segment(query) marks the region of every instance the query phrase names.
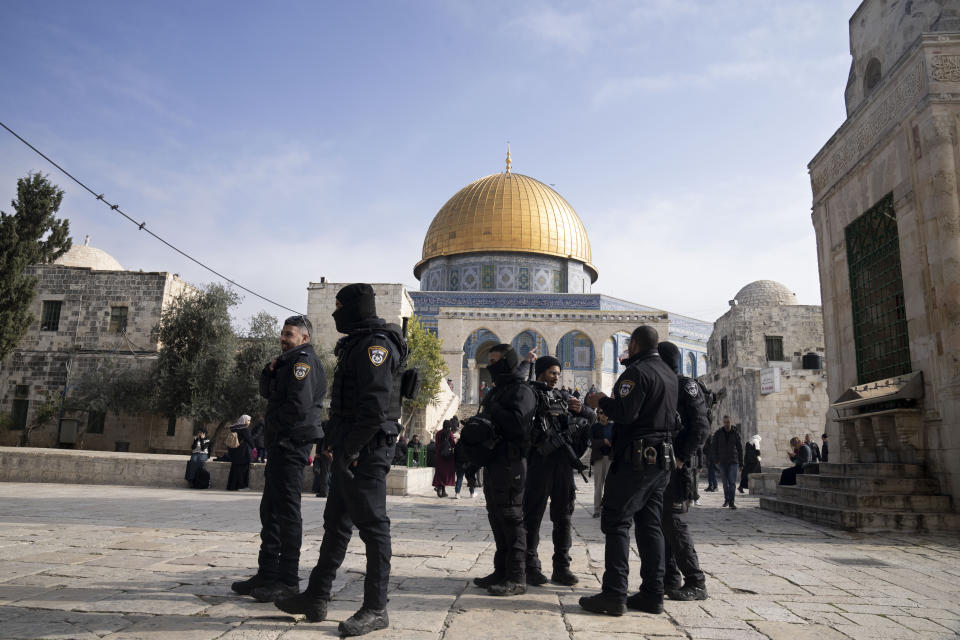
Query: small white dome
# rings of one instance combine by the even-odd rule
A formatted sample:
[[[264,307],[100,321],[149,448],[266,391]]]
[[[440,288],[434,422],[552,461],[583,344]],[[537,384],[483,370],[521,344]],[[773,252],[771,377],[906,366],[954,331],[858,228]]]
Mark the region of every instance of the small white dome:
[[[735,296],[736,303],[740,305],[764,306],[777,305],[797,305],[798,303],[795,293],[791,292],[785,285],[771,280],[759,280],[744,286]]]
[[[83,245],[74,244],[65,254],[55,261],[55,264],[64,266],[89,268],[93,270],[116,271],[122,271],[123,267],[113,256],[102,250],[89,245],[89,236],[86,237]]]

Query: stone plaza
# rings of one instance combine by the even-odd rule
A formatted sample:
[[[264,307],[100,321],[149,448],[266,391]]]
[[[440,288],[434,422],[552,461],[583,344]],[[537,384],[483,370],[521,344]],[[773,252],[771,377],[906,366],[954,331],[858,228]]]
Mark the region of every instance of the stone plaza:
[[[603,568],[603,540],[598,521],[592,518],[592,486],[580,482],[574,521],[573,571],[581,578],[577,587],[532,587],[524,597],[496,598],[472,585],[472,578],[490,572],[493,546],[482,497],[457,501],[426,494],[388,498],[394,553],[389,606],[391,627],[367,637],[459,640],[489,638],[598,640],[602,638],[806,639],[957,638],[960,634],[960,544],[954,536],[846,533],[758,509],[756,497],[743,496],[736,512],[719,508],[719,493],[703,493],[703,504],[688,515],[711,597],[703,602],[665,602],[666,614],[656,616],[631,612],[616,618],[585,613],[577,604],[578,597],[597,591]],[[251,572],[258,547],[258,493],[136,487],[0,483],[0,638],[296,640],[337,636],[336,623],[356,611],[362,594],[363,548],[355,535],[334,588],[329,621],[312,624],[231,592],[230,582]],[[304,581],[321,541],[323,500],[307,493],[303,505],[305,538],[301,566]],[[550,557],[549,521],[545,521],[541,557]],[[630,587],[638,586],[639,560],[633,551]]]

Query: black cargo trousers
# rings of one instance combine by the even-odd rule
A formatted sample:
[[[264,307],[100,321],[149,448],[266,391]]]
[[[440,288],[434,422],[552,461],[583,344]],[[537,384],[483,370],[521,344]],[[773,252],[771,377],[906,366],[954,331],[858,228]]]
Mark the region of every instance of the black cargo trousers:
[[[569,552],[572,544],[571,520],[575,505],[576,490],[572,468],[562,452],[555,451],[545,456],[533,450],[528,459],[527,480],[523,502],[524,524],[526,531],[526,568],[528,572],[537,571],[542,573],[538,550],[541,524],[548,500],[550,501],[550,519],[552,523],[553,559],[553,571],[568,570],[571,560]]]
[[[527,459],[518,455],[507,455],[502,453],[485,466],[483,487],[488,516],[496,547],[494,558],[494,572],[500,581],[510,581],[522,584],[526,582],[525,566],[526,536],[523,515],[523,504],[527,470]]]
[[[264,488],[260,504],[261,534],[261,544],[258,559],[258,575],[267,580],[275,580],[288,585],[297,585],[299,581],[298,573],[302,534],[301,501],[303,470],[308,461],[313,444],[296,444],[287,439],[281,439],[270,448],[270,454],[264,470]]]
[[[615,458],[605,482],[601,516],[601,529],[605,536],[605,570],[602,581],[602,590],[625,601],[628,593],[630,543],[629,534],[631,525],[635,526],[636,543],[641,560],[641,593],[650,600],[663,599],[664,539],[661,527],[664,491],[670,479],[669,471],[660,468],[659,464],[647,464],[637,471],[622,455]]]
[[[324,510],[324,534],[317,563],[311,573],[307,591],[318,598],[329,600],[336,573],[343,562],[355,524],[366,549],[366,570],[364,585],[363,607],[382,611],[387,605],[387,591],[392,556],[390,524],[386,508],[386,477],[395,453],[395,437],[379,433],[373,441],[362,449],[356,465],[348,470],[335,459],[333,465],[333,480]],[[335,451],[334,456],[342,455],[340,451]]]
[[[689,479],[694,471],[686,466],[681,470],[674,469],[671,473],[670,481],[664,493],[664,502],[661,525],[664,537],[665,565],[664,588],[668,591],[682,586],[681,579],[695,586],[705,586],[705,577],[700,567],[694,544],[683,515],[675,510],[673,505],[687,500]]]

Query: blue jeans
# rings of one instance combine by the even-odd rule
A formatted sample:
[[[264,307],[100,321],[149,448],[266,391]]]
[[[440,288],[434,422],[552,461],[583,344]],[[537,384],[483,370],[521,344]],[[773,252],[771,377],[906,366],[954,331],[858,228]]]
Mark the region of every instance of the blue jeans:
[[[739,465],[736,463],[719,463],[718,465],[721,479],[723,486],[724,500],[729,504],[733,506],[739,471]]]

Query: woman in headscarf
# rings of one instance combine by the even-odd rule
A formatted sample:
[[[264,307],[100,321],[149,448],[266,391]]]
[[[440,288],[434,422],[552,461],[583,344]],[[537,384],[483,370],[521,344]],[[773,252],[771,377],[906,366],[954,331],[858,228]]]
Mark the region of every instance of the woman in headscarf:
[[[231,463],[228,479],[227,490],[233,491],[248,488],[249,482],[249,471],[252,451],[254,447],[253,438],[250,432],[250,416],[242,414],[235,424],[229,427],[230,431],[227,437],[228,456]]]
[[[434,465],[435,469],[433,484],[438,497],[447,497],[445,487],[455,485],[456,479],[455,457],[456,429],[459,425],[458,419],[454,417],[444,421],[442,429],[437,432],[435,438],[436,445]]]
[[[739,487],[739,492],[744,494],[744,490],[748,488],[749,480],[748,476],[752,473],[761,473],[761,463],[760,449],[761,435],[755,434],[745,446],[744,457],[744,463],[741,475],[741,481]]]

